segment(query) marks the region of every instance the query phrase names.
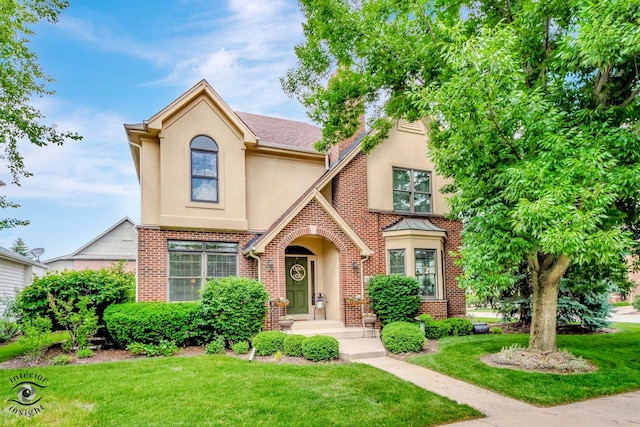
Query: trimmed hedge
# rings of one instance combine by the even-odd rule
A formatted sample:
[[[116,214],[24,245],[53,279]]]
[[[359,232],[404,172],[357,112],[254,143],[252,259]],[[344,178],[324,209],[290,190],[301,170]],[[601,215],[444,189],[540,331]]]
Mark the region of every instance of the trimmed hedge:
[[[283,332],[274,330],[272,331],[266,331],[258,333],[252,340],[252,345],[255,349],[255,355],[262,356],[272,355],[278,352],[282,352],[284,349],[284,342],[287,335]]]
[[[201,335],[206,343],[218,335],[223,336],[227,342],[238,342],[249,339],[261,331],[267,312],[267,303],[269,296],[262,283],[256,280],[237,277],[228,277],[211,280],[204,287],[200,301],[200,319],[198,323]]]
[[[334,338],[329,336],[317,335],[308,338],[302,342],[302,352],[305,359],[313,361],[327,361],[337,359],[339,355],[339,342]]]
[[[419,352],[421,351],[424,345],[425,339],[424,335],[417,324],[406,322],[393,322],[384,327],[381,334],[382,341],[385,347],[392,353]]]
[[[451,327],[449,324],[438,321],[434,321],[430,322],[425,322],[425,334],[424,334],[427,339],[432,339],[437,340],[445,337],[451,335]]]
[[[303,342],[308,338],[302,335],[293,334],[291,335],[287,335],[284,341],[283,348],[285,356],[286,355],[294,357],[302,357],[303,355],[302,346]]]
[[[162,340],[175,342],[177,345],[184,346],[188,338],[193,337],[196,333],[196,321],[199,311],[199,305],[194,302],[171,303],[157,302],[143,302],[112,305],[105,310],[104,317],[107,329],[113,339],[122,349],[135,342],[158,345]]]
[[[463,336],[472,334],[473,330],[473,324],[469,320],[462,318],[448,318],[443,320],[440,322],[447,324],[450,328],[450,335],[455,336]]]
[[[398,274],[390,275],[379,275],[370,279],[367,286],[367,292],[370,302],[370,307],[378,316],[383,327],[389,323],[397,321],[404,321],[409,322],[413,320],[418,312],[420,303],[420,285],[417,279]]]
[[[438,321],[433,320],[429,314],[421,314],[417,318],[425,323],[425,337],[428,339],[439,339],[448,336],[459,336],[470,335],[473,331],[473,324],[469,320],[462,318],[448,318]]]

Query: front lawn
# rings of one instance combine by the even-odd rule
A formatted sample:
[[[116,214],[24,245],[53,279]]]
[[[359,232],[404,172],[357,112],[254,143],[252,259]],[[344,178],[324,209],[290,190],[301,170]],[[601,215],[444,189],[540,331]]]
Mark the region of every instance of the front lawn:
[[[638,348],[640,341],[640,325],[617,323],[612,327],[620,328],[622,332],[605,334],[583,335],[558,335],[557,340],[558,348],[568,350],[577,356],[581,356],[596,365],[598,369],[592,373],[566,375],[558,374],[527,372],[510,369],[490,367],[480,361],[482,355],[499,352],[502,347],[518,344],[527,347],[529,335],[519,334],[491,335],[475,335],[464,337],[453,337],[440,340],[438,353],[410,358],[411,362],[496,392],[540,406],[550,406],[640,389],[640,354]]]
[[[392,375],[363,364],[339,364],[293,365],[252,362],[223,356],[196,356],[147,359],[89,365],[55,366],[25,370],[3,371],[3,400],[13,397],[8,379],[21,372],[35,372],[46,378],[47,388],[42,390],[43,412],[30,419],[11,414],[6,400],[0,418],[0,425],[13,426],[86,425],[101,426],[319,426],[428,426],[481,417],[480,413],[467,406],[462,406],[396,378]]]

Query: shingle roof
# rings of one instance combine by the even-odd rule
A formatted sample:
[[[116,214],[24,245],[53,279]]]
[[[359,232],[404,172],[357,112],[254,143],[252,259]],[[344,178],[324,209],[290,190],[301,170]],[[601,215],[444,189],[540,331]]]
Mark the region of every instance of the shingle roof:
[[[322,137],[320,128],[307,123],[241,112],[235,112],[238,116],[251,130],[255,135],[259,138],[260,142],[300,148],[313,149],[313,144]]]
[[[384,229],[384,231],[416,230],[427,231],[445,232],[447,231],[436,226],[427,219],[408,218],[404,218],[398,222]]]
[[[47,266],[30,258],[14,252],[10,250],[0,246],[0,258],[8,259],[24,264],[32,265],[37,266],[44,268],[48,268]]]

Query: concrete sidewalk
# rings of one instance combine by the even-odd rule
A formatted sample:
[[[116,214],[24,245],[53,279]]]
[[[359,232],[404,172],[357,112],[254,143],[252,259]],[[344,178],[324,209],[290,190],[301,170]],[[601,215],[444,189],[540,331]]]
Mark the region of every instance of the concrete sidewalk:
[[[435,393],[460,403],[466,404],[479,410],[488,417],[482,419],[450,424],[449,427],[562,427],[606,427],[610,426],[623,427],[640,427],[640,392],[628,393],[561,406],[541,408],[518,401],[418,366],[387,357],[376,358],[359,360],[357,362],[371,365]]]

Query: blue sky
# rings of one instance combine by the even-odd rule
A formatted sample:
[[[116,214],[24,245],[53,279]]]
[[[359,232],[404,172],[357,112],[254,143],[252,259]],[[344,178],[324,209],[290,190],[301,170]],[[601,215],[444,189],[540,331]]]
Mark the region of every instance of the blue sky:
[[[294,0],[71,0],[71,7],[65,10],[57,24],[38,24],[31,44],[44,70],[57,80],[48,87],[56,91],[54,96],[36,100],[35,105],[47,116],[46,123],[56,123],[60,129],[76,131],[84,137],[83,141],[45,148],[23,145],[21,149],[26,167],[34,176],[23,179],[20,187],[9,184],[12,180],[5,166],[0,171],[0,179],[9,185],[0,190],[22,207],[3,211],[4,216],[31,220],[30,226],[0,231],[0,246],[9,247],[20,236],[30,248],[43,247],[46,251],[41,261],[71,253],[126,216],[139,222],[139,187],[122,123],[139,123],[147,119],[204,77],[234,110],[307,121],[304,111],[297,101],[286,98],[277,79],[295,64],[294,46],[303,41],[301,25],[302,16]]]

